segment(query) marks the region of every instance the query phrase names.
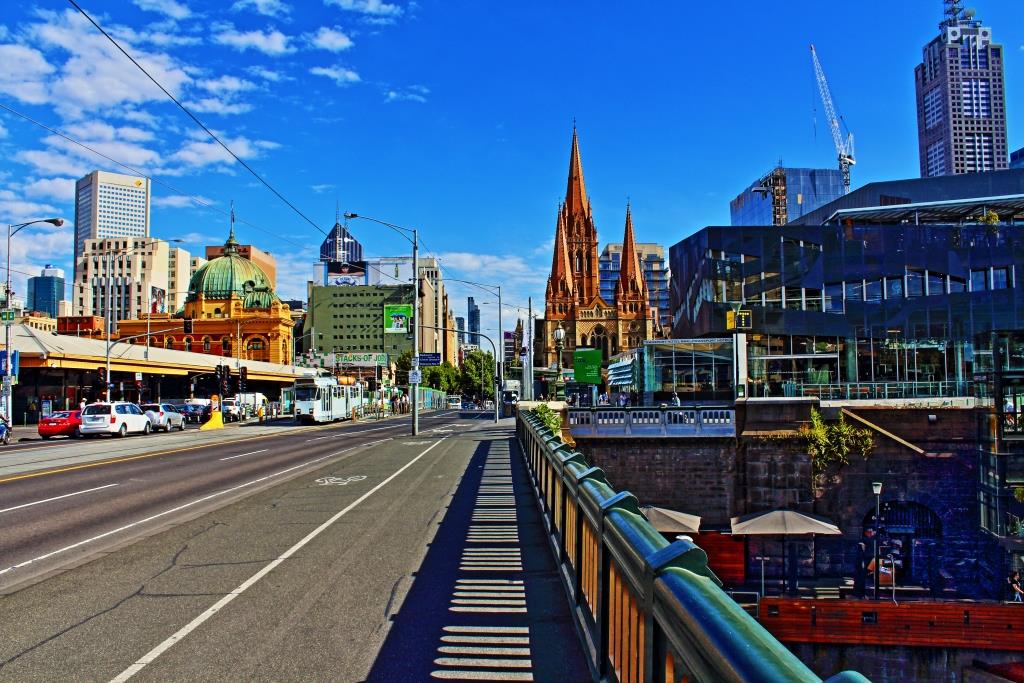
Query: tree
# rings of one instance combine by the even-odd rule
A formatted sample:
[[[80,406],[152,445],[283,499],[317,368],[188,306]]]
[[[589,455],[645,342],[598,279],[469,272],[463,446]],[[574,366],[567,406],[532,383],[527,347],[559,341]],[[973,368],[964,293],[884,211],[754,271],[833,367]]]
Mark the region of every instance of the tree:
[[[492,354],[477,350],[467,353],[464,357],[459,377],[459,391],[463,396],[472,397],[481,395],[481,381],[483,384],[483,398],[493,398],[494,394],[493,380],[494,362]]]
[[[823,494],[828,485],[836,482],[838,471],[849,463],[849,456],[856,453],[866,460],[875,446],[871,430],[848,424],[841,412],[837,421],[825,422],[818,410],[811,408],[811,423],[801,427],[800,432],[805,444],[811,461],[813,484],[816,493]]]

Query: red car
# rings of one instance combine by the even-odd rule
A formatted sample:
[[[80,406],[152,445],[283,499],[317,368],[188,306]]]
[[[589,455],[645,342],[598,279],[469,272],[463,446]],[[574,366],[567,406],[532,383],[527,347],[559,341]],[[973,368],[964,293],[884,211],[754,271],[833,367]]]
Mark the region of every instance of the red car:
[[[82,436],[80,431],[81,421],[81,412],[77,410],[72,411],[59,411],[41,419],[38,425],[38,432],[42,439],[48,439],[54,436],[68,436],[74,438],[79,438]]]

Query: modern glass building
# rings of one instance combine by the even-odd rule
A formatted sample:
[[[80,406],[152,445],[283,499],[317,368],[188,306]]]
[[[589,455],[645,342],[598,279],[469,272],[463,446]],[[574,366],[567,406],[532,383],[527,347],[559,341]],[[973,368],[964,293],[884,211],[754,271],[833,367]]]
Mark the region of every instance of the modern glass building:
[[[474,297],[467,297],[469,343],[475,345],[479,346],[480,342],[480,311],[479,307],[475,302]]]
[[[332,261],[344,263],[356,263],[363,260],[363,251],[361,243],[349,232],[347,226],[337,222],[320,246],[320,261],[325,262]]]
[[[1010,168],[1015,169],[1024,169],[1024,147],[1010,153]]]
[[[842,173],[836,169],[787,168],[778,166],[752,184],[730,202],[730,221],[733,226],[754,225],[783,225],[799,218],[823,205],[843,196],[844,192]]]
[[[658,309],[660,323],[663,329],[671,329],[671,313],[669,305],[668,272],[663,246],[655,243],[637,243],[636,246],[640,259],[648,289],[648,299],[650,307]],[[615,305],[615,289],[619,276],[621,263],[622,243],[611,243],[606,245],[599,257],[599,289],[602,299],[609,304]]]
[[[744,227],[709,227],[670,247],[671,291],[676,338],[730,335],[728,312],[749,311],[750,328],[737,331],[738,396],[818,396],[826,398],[898,398],[970,394],[976,359],[975,338],[994,329],[1024,329],[1024,234],[1019,223],[1024,214],[1024,194],[1004,198],[839,211],[833,224],[820,226]],[[997,216],[997,225],[978,222],[982,215]]]
[[[644,342],[640,359],[643,394],[643,405],[671,404],[674,395],[679,397],[681,404],[693,404],[703,402],[731,402],[735,397],[734,391],[735,381],[734,342],[732,337],[717,338],[649,340]]]
[[[42,270],[40,275],[27,279],[27,306],[29,310],[41,312],[53,318],[57,318],[59,302],[64,299],[65,279],[63,270],[47,264]]]

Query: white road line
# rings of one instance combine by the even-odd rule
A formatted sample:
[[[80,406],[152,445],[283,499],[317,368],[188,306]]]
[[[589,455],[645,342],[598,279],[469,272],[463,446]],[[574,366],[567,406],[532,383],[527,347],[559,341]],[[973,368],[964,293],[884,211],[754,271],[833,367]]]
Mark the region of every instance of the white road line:
[[[427,453],[441,443],[447,437],[442,437],[377,485],[327,520],[282,554],[233,590],[149,652],[113,679],[110,683],[121,683],[128,680],[210,618],[280,565],[340,519],[415,463]]]
[[[80,491],[66,494],[46,499],[11,507],[4,509],[0,509],[0,514],[28,507],[58,500],[91,492],[119,485],[116,483],[109,484]]]
[[[534,681],[532,673],[527,672],[507,671],[466,670],[439,670],[431,672],[431,677],[439,679],[462,680],[499,681]]]
[[[371,444],[361,444],[320,457],[250,481],[200,498],[117,528],[89,538],[0,570],[0,575],[35,563],[102,539],[141,525],[151,521],[221,496],[282,475],[287,473],[337,456],[352,450],[366,446]]]
[[[517,634],[529,634],[529,627],[521,626],[444,626],[443,631],[450,633],[494,633]]]
[[[246,453],[220,458],[221,461],[229,460],[255,454],[265,452],[270,449],[262,449]]]
[[[440,666],[462,666],[514,668],[532,668],[532,664],[530,660],[526,659],[491,659],[469,658],[441,657],[435,660],[434,663]]]

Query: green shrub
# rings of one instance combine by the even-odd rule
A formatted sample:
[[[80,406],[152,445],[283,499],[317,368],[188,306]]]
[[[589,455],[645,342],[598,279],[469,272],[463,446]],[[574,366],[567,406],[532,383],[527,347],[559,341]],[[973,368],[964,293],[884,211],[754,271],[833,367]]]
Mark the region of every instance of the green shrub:
[[[561,433],[561,414],[553,410],[545,404],[541,404],[531,410],[531,413],[539,418],[547,429],[549,429],[556,436],[560,437]]]

